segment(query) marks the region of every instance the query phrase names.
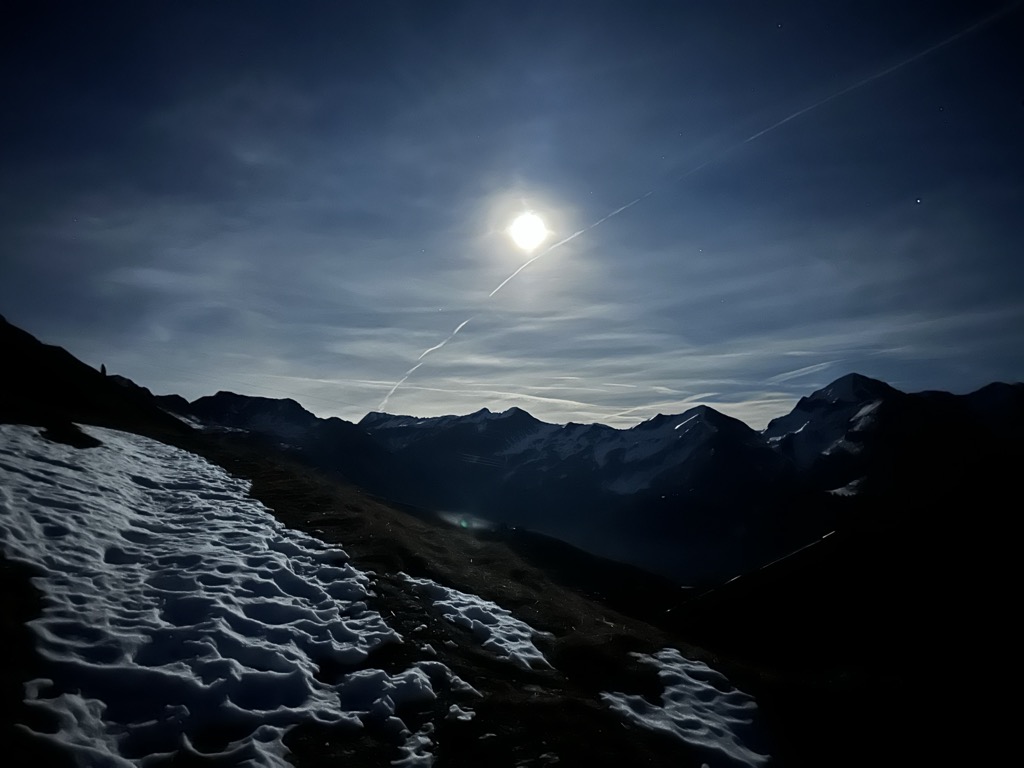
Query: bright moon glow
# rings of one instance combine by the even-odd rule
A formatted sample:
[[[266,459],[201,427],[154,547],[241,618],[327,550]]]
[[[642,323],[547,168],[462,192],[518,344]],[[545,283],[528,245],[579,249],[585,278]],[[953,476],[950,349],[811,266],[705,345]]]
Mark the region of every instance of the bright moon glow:
[[[536,214],[532,212],[526,212],[519,215],[508,228],[507,232],[518,247],[524,251],[531,252],[537,248],[547,237],[549,233],[542,219]]]

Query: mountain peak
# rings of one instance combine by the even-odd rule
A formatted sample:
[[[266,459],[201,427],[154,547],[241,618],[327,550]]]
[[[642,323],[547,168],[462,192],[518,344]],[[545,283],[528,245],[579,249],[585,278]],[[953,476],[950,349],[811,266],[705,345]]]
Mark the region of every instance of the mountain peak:
[[[824,401],[832,403],[852,403],[876,399],[895,394],[896,390],[884,382],[856,373],[851,372],[835,380],[827,386],[814,392],[808,399],[812,401]]]
[[[357,422],[359,426],[367,427],[375,425],[386,419],[391,418],[391,415],[384,412],[374,411],[370,411]]]

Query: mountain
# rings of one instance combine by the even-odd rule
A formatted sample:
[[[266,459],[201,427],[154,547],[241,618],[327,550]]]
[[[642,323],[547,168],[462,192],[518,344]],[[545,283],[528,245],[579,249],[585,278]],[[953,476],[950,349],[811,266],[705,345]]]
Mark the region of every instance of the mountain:
[[[348,481],[375,491],[386,490],[396,473],[394,457],[362,428],[339,418],[320,419],[293,400],[248,396],[222,391],[212,396],[198,398],[179,412],[206,424],[270,438],[269,443],[290,451],[303,462],[331,472]]]
[[[851,374],[799,401],[791,413],[770,422],[764,433],[772,447],[795,466],[810,487],[837,495],[860,497],[859,524],[876,523],[892,526],[898,519],[927,518],[929,528],[935,528],[934,510],[947,507],[954,498],[971,499],[983,516],[1001,505],[1002,495],[1013,492],[1012,478],[1023,455],[1019,437],[1024,429],[1024,384],[993,383],[973,393],[959,396],[941,392],[903,393],[883,383]]]
[[[0,378],[0,420],[16,421],[48,427],[68,440],[83,439],[69,426],[72,422],[83,421],[113,428],[130,428],[147,435],[181,435],[192,431],[188,426],[165,410],[149,391],[118,376],[110,376],[83,363],[62,348],[45,344],[0,316],[0,351],[5,363],[5,373]]]
[[[4,322],[2,328],[9,359],[29,375],[7,377],[5,403],[30,420],[32,412],[60,413],[66,422],[84,409],[103,415],[107,426],[131,423],[150,434],[190,431],[181,419],[229,434],[246,435],[424,517],[465,520],[501,531],[518,528],[553,537],[598,556],[632,564],[688,585],[711,585],[754,570],[839,528],[887,529],[921,525],[927,532],[946,531],[934,513],[955,497],[970,498],[986,521],[1001,507],[1000,495],[1013,492],[1012,479],[1022,457],[1019,436],[1024,428],[1024,385],[995,383],[966,396],[937,392],[907,393],[853,372],[804,398],[760,432],[707,406],[655,417],[628,430],[596,424],[547,424],[518,408],[427,418],[370,412],[358,425],[336,418],[320,419],[293,401],[222,392],[187,403],[174,396],[158,398],[119,375],[106,376]],[[41,378],[74,384],[54,402],[45,399]]]
[[[949,745],[941,725],[947,701],[992,701],[1015,661],[998,640],[1012,637],[1017,476],[1023,457],[1024,385],[995,383],[968,395],[906,393],[862,376],[848,375],[806,398],[760,433],[707,407],[654,418],[632,429],[542,423],[520,409],[425,419],[371,413],[360,425],[313,416],[294,403],[222,393],[191,404],[104,374],[10,326],[0,325],[5,360],[0,423],[46,425],[46,430],[0,426],[0,615],[10,650],[0,670],[1,737],[40,764],[65,765],[69,748],[164,763],[149,751],[190,740],[167,764],[237,764],[242,755],[277,765],[282,742],[296,768],[333,764],[372,765],[437,757],[437,765],[760,764],[766,751],[786,766],[932,763],[921,755]],[[537,533],[450,508],[412,505],[417,498],[490,498],[507,492],[545,508],[492,507],[554,525],[576,518],[600,547],[619,536],[635,561],[709,574],[708,588],[688,589]],[[373,646],[386,635],[336,623],[333,609],[352,597],[351,612],[375,612],[402,640]],[[732,684],[756,698],[759,733],[749,730],[751,703]],[[170,698],[176,701],[173,720],[154,715]],[[481,691],[470,704],[455,676]],[[232,703],[227,721],[217,698],[223,691]],[[122,434],[74,424],[116,425]],[[340,479],[367,475],[362,489]],[[366,657],[335,645],[362,644]],[[380,501],[384,495],[408,499],[404,506]],[[157,436],[163,446],[124,433]]]
[[[716,581],[781,555],[795,543],[776,536],[777,526],[767,509],[782,509],[781,498],[793,501],[798,494],[797,478],[788,465],[759,434],[741,422],[702,405],[679,415],[661,415],[625,431],[598,424],[549,425],[516,408],[497,414],[485,409],[464,417],[445,416],[428,419],[372,413],[359,423],[391,451],[404,468],[403,499],[424,507],[467,513],[506,525],[521,526],[560,538],[593,552],[651,569],[685,582]],[[802,501],[789,509],[804,509]]]
[[[293,401],[248,397],[222,392],[190,404],[189,415],[210,424],[262,434],[294,449],[308,462],[341,475],[398,504],[479,520],[494,526],[521,527],[563,540],[587,551],[661,573],[684,583],[716,582],[766,562],[825,532],[830,524],[827,513],[810,515],[796,472],[762,436],[739,421],[702,405],[678,416],[661,415],[625,431],[597,424],[548,425],[517,407],[498,413],[483,409],[469,415],[425,418],[371,412],[355,426],[337,419],[320,420]]]
[[[303,436],[321,420],[291,399],[276,399],[240,395],[221,390],[216,395],[199,398],[188,405],[188,413],[201,420],[227,427],[274,435],[286,439],[293,439]]]
[[[994,384],[965,397],[933,392],[907,394],[876,380],[852,372],[806,397],[760,432],[705,405],[674,415],[660,415],[626,430],[595,424],[548,424],[518,408],[425,418],[372,412],[355,425],[336,419],[319,419],[294,402],[222,393],[190,404],[190,415],[212,424],[264,434],[295,450],[307,462],[336,473],[393,502],[413,508],[497,526],[523,528],[560,539],[595,554],[642,567],[687,584],[713,584],[753,570],[840,527],[910,524],[958,488],[989,501],[1003,487],[1021,453],[1014,438],[1024,426],[1024,385]]]
[[[679,588],[525,532],[515,532],[513,548],[497,532],[452,528],[404,513],[302,464],[303,452],[237,427],[194,430],[162,412],[159,400],[126,380],[105,377],[25,334],[22,347],[6,346],[7,359],[28,380],[45,371],[51,394],[0,412],[0,616],[8,650],[0,667],[0,736],[22,762],[50,765],[259,765],[302,768],[326,765],[580,765],[644,763],[649,766],[763,764],[768,760],[754,700],[705,662],[710,656],[633,617],[639,603],[653,616]],[[701,702],[698,721],[718,736],[693,735],[689,700]],[[58,383],[81,375],[96,391],[61,390]],[[54,440],[57,427],[84,437],[76,448]],[[630,613],[610,609],[599,592],[610,592]],[[19,421],[23,413],[50,427],[42,432]],[[118,421],[120,430],[75,425]],[[534,563],[559,561],[553,577]],[[132,432],[158,431],[165,426],[159,442]],[[4,392],[30,397],[29,389],[11,387]]]

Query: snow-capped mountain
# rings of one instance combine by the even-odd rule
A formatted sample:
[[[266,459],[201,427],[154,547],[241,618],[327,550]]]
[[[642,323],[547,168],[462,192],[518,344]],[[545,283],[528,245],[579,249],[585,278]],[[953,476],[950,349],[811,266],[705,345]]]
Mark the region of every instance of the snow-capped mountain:
[[[778,554],[773,536],[764,537],[766,550],[740,562],[727,556],[718,567],[727,570],[712,573],[706,556],[691,556],[696,549],[709,547],[709,526],[727,537],[753,538],[766,500],[792,495],[795,479],[787,464],[761,435],[740,422],[703,405],[679,415],[661,415],[624,431],[597,424],[547,424],[516,408],[498,414],[485,410],[463,417],[446,416],[428,419],[371,413],[359,425],[393,452],[398,464],[406,469],[403,486],[408,500],[420,506],[466,513],[496,522],[539,530],[594,552],[651,568],[684,579],[714,579],[725,575],[730,569],[753,566],[759,558]],[[731,519],[726,523],[708,521],[723,514]]]
[[[854,496],[866,494],[874,511],[883,510],[897,497],[907,515],[907,494],[929,499],[933,486],[925,475],[941,466],[943,478],[990,477],[1000,464],[999,455],[1016,455],[1006,443],[1024,421],[1024,385],[993,385],[967,396],[932,393],[907,394],[862,375],[848,374],[806,397],[760,432],[705,405],[674,415],[660,415],[626,430],[598,424],[548,424],[517,408],[426,418],[373,412],[354,426],[338,419],[320,420],[294,402],[221,393],[192,403],[191,413],[207,422],[268,435],[297,449],[306,460],[334,471],[380,495],[414,507],[491,524],[523,527],[561,539],[596,554],[638,565],[688,583],[719,581],[760,566],[832,530]]]
[[[791,498],[795,478],[760,435],[736,420],[703,406],[676,416],[661,415],[625,431],[598,424],[545,424],[516,408],[498,415],[480,412],[464,419],[454,417],[426,420],[372,414],[360,423],[392,449],[400,465],[411,470],[402,488],[417,505],[463,513],[543,532],[604,556],[619,559],[687,581],[717,580],[781,554],[792,542],[778,542],[773,532],[762,530],[763,510],[777,498]],[[761,546],[737,548],[735,539],[760,536]],[[785,518],[802,508],[795,503],[782,513]]]
[[[958,396],[942,392],[903,393],[880,381],[851,374],[799,401],[791,413],[772,421],[763,433],[775,450],[794,464],[807,486],[841,495],[864,494],[877,500],[918,506],[947,495],[955,488],[976,495],[1006,482],[1011,476],[1010,457],[1021,455],[1017,442],[1024,425],[1024,384],[992,384],[968,395]]]
[[[831,487],[837,490],[848,483],[857,481],[854,458],[862,451],[864,435],[874,423],[883,404],[906,396],[886,384],[858,374],[848,374],[806,397],[801,398],[790,413],[772,420],[763,432],[772,448],[785,457],[807,478],[814,477],[813,485]]]
[[[621,430],[598,424],[547,424],[516,407],[501,413],[482,410],[464,417],[447,416],[424,419],[371,412],[359,424],[392,451],[419,459],[444,457],[503,470],[503,481],[532,472],[565,479],[578,475],[593,475],[597,489],[622,496],[651,491],[665,491],[702,482],[699,467],[709,462],[718,450],[744,449],[761,455],[757,459],[782,469],[760,435],[739,421],[702,405],[679,415],[659,415],[632,428]]]

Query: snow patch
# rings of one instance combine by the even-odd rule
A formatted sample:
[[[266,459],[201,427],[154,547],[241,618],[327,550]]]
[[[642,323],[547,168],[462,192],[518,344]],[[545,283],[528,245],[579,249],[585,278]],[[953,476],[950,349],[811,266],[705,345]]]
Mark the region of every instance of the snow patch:
[[[700,412],[697,412],[692,415],[681,422],[678,423],[674,428],[674,430],[677,430],[696,419]]]
[[[866,431],[872,424],[876,420],[874,414],[882,403],[882,400],[875,400],[859,409],[850,420],[851,427],[851,431],[856,432]]]
[[[433,606],[447,620],[470,631],[484,647],[501,657],[528,669],[551,668],[550,664],[533,643],[533,637],[548,634],[537,631],[496,604],[474,595],[461,592],[425,578],[415,578],[403,573],[399,575],[417,590],[433,601]]]
[[[402,758],[392,761],[391,765],[401,768],[432,768],[434,761],[434,756],[430,750],[433,746],[432,734],[434,729],[433,724],[428,722],[420,730],[415,733],[406,732],[406,739],[400,750],[403,754]]]
[[[843,486],[827,491],[831,495],[841,497],[852,497],[858,495],[861,491],[861,486],[865,478],[858,478]]]
[[[698,749],[710,768],[725,766],[762,766],[768,763],[770,757],[754,750],[748,742],[757,741],[753,720],[757,706],[752,697],[734,688],[724,676],[701,662],[685,659],[677,649],[666,648],[653,655],[633,654],[639,660],[658,669],[658,674],[665,686],[662,705],[653,704],[642,696],[619,693],[601,693],[602,697],[614,711],[640,726],[673,736]]]
[[[455,704],[451,704],[446,719],[451,720],[464,721],[468,721],[472,720],[476,713],[474,711],[463,709]]]

